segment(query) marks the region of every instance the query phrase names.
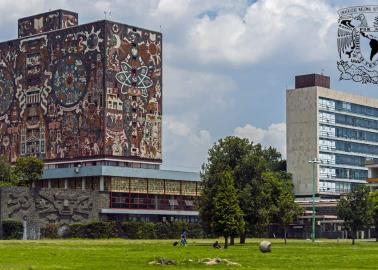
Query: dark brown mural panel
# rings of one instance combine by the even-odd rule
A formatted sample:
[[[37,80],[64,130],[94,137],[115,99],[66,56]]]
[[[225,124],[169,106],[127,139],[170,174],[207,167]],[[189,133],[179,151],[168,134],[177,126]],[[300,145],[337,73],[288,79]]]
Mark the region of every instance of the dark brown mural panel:
[[[45,33],[51,31],[62,29],[78,25],[78,14],[76,13],[64,10],[55,10],[46,13],[40,14],[35,15],[19,19],[18,24],[18,37],[21,38],[38,34]]]
[[[103,154],[103,125],[104,114],[103,101],[104,97],[103,82],[104,61],[103,57],[104,45],[104,22],[90,24],[47,33],[0,44],[0,154],[6,155],[13,163],[19,155],[35,155],[46,160],[50,160],[94,156]]]
[[[162,160],[161,136],[162,114],[162,37],[160,33],[121,24],[106,22],[106,55],[107,59],[106,68],[106,126],[105,153],[109,155],[154,160]]]

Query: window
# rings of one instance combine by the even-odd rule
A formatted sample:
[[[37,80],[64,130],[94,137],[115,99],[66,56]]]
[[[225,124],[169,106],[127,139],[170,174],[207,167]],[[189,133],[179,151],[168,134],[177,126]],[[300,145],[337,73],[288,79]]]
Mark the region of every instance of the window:
[[[130,181],[130,192],[135,193],[147,193],[147,179],[137,178],[131,178]]]
[[[178,195],[180,195],[181,191],[180,181],[177,181],[165,180],[165,194]]]
[[[164,194],[164,180],[154,179],[149,179],[148,182],[148,193],[151,194]]]
[[[111,191],[124,192],[129,192],[129,180],[128,178],[116,177],[112,177],[111,180]]]

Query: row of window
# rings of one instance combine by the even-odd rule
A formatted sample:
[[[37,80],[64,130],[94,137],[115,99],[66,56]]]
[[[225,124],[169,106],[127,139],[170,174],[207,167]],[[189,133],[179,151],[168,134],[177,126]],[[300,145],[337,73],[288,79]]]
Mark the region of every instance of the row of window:
[[[345,165],[358,166],[364,167],[365,165],[366,159],[365,157],[355,156],[340,154],[336,154],[336,164],[341,164]]]
[[[358,140],[369,141],[374,142],[378,142],[378,133],[371,132],[358,130],[346,128],[339,127],[335,127],[335,133],[336,137],[349,139]]]
[[[157,195],[146,194],[130,193],[126,193],[112,192],[110,195],[110,208],[121,208],[138,209],[171,210],[178,210],[191,211],[195,210],[195,202],[194,204],[195,197],[191,196],[179,196]]]
[[[338,193],[346,193],[350,192],[353,185],[352,183],[342,182],[336,182],[324,181],[320,181],[319,184],[319,192]]]
[[[114,192],[138,193],[159,194],[182,195],[189,195],[194,196],[199,195],[201,191],[201,187],[199,183],[192,181],[181,181],[158,179],[132,178],[121,177],[111,177],[111,186],[110,190]]]
[[[344,168],[336,168],[320,167],[319,170],[319,174],[320,178],[325,178],[332,179],[336,178],[341,179],[362,180],[366,180],[368,176],[368,174],[367,170],[363,170]]]
[[[325,108],[331,110],[345,111],[346,112],[358,114],[375,117],[378,117],[378,108],[371,107],[352,103],[335,100],[324,98],[320,98],[319,101],[319,107],[321,108]]]
[[[378,146],[376,145],[370,145],[358,143],[341,141],[336,141],[336,150],[338,150],[346,152],[361,153],[365,154],[378,155]]]
[[[320,123],[331,124],[337,124],[348,125],[356,127],[360,127],[369,129],[373,129],[378,130],[378,121],[364,118],[347,115],[340,114],[336,113],[319,112],[319,121]]]
[[[355,126],[355,127],[359,127],[363,128],[372,129],[378,130],[378,121],[369,119],[352,116],[347,115],[335,114],[335,123],[339,124]]]
[[[324,153],[320,152],[319,155],[320,163],[323,164],[330,164],[347,165],[354,166],[365,167],[365,163],[367,158],[365,157],[350,155],[340,154],[336,154]],[[378,159],[370,158],[370,160],[378,160]],[[322,150],[322,146],[320,146],[320,150]],[[325,141],[327,140],[323,140],[321,141]]]

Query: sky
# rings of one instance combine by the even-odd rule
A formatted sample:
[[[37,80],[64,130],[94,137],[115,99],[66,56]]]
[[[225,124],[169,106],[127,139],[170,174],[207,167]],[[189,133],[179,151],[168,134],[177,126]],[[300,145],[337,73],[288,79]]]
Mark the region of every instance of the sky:
[[[104,19],[106,14],[107,19],[162,32],[163,38],[163,169],[198,171],[207,158],[207,150],[220,138],[231,135],[247,138],[262,145],[275,147],[286,157],[285,93],[287,89],[293,88],[295,75],[314,73],[322,73],[331,77],[331,88],[362,95],[378,98],[378,85],[363,85],[349,81],[340,81],[336,64],[338,57],[336,42],[337,32],[337,10],[345,7],[366,4],[374,4],[375,1],[323,0],[187,0],[0,0],[0,41],[17,38],[17,19],[59,8],[70,10],[79,13],[79,24]]]

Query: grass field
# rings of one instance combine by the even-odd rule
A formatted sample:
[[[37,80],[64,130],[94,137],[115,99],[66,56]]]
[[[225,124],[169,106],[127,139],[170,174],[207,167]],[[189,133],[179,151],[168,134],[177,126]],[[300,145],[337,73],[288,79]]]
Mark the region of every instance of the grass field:
[[[289,240],[287,245],[282,244],[282,240],[272,240],[272,253],[261,253],[258,249],[259,240],[253,240],[249,239],[245,245],[235,245],[226,250],[216,250],[211,247],[212,240],[189,240],[188,247],[172,247],[172,241],[148,240],[127,240],[116,239],[112,240],[53,240],[31,241],[0,241],[0,269],[113,269],[159,269],[163,268],[172,269],[320,269],[378,269],[378,243],[372,242],[357,242],[355,246],[350,245],[350,241],[334,241],[326,240],[313,243],[306,241]],[[242,266],[229,266],[222,264],[210,266],[199,263],[198,260],[206,258],[213,258],[218,257],[238,263]],[[158,257],[176,260],[177,265],[149,265],[148,263]]]

